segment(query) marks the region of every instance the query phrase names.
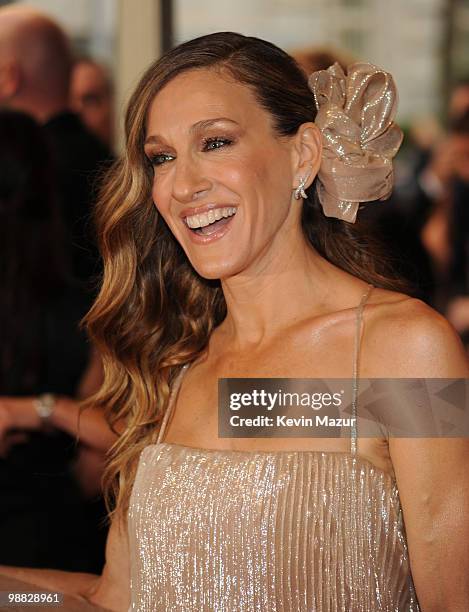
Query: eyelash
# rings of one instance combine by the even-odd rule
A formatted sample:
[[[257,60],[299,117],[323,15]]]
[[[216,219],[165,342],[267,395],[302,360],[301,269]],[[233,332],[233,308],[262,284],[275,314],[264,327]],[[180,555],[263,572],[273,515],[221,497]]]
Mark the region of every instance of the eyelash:
[[[225,137],[209,137],[202,140],[203,147],[202,151],[213,151],[224,147],[233,144],[233,140]],[[149,160],[152,166],[159,166],[172,159],[172,156],[164,153],[161,153],[151,156]],[[221,146],[209,147],[214,143],[221,144]]]
[[[217,146],[212,149],[208,148],[210,144],[218,143],[222,143],[224,147],[225,146],[230,146],[233,142],[231,139],[223,137],[210,137],[208,138],[204,138],[202,142],[203,142],[204,146],[204,150],[214,150],[222,147]]]

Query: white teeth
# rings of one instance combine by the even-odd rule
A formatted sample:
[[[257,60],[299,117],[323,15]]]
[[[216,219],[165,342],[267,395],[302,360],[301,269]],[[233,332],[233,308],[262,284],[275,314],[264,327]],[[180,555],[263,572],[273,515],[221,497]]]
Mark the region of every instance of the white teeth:
[[[236,207],[226,207],[222,208],[212,209],[205,213],[197,214],[186,217],[185,220],[186,224],[191,228],[194,229],[207,226],[222,218],[233,216],[236,212]]]

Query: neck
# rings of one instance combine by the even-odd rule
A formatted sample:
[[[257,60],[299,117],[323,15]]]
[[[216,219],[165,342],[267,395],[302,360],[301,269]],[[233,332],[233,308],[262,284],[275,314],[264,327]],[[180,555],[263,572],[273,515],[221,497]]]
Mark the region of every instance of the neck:
[[[294,241],[283,241],[273,254],[269,249],[268,257],[258,263],[251,269],[221,282],[227,306],[227,316],[220,328],[232,346],[237,347],[241,350],[266,343],[283,330],[297,322],[341,308],[341,300],[345,308],[350,295],[350,282],[354,278],[326,260],[300,237]],[[346,287],[346,296],[339,296],[338,287]]]

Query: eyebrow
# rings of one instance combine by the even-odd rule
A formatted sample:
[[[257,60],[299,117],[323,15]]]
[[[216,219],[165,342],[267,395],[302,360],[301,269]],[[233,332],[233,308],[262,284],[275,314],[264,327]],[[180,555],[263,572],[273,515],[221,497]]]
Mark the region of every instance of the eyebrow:
[[[208,128],[217,123],[222,122],[227,122],[231,123],[235,125],[239,125],[237,122],[229,118],[223,117],[218,117],[218,118],[203,120],[197,122],[190,127],[189,131],[191,134],[196,133]],[[145,139],[144,145],[158,142],[162,139],[157,135],[151,135]]]

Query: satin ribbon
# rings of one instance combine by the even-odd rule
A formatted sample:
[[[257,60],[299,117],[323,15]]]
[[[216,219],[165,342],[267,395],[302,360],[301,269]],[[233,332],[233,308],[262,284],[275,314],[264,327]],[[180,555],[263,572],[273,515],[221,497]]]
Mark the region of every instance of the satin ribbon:
[[[397,90],[392,75],[369,63],[355,63],[348,67],[346,76],[339,64],[336,63],[327,69],[314,72],[309,78],[309,85],[314,95],[317,110],[316,123],[323,135],[323,155],[317,183],[318,195],[325,215],[354,223],[360,202],[388,199],[391,193],[393,184],[393,168],[392,159],[396,154],[402,142],[403,134],[398,125],[394,123],[398,100]]]

